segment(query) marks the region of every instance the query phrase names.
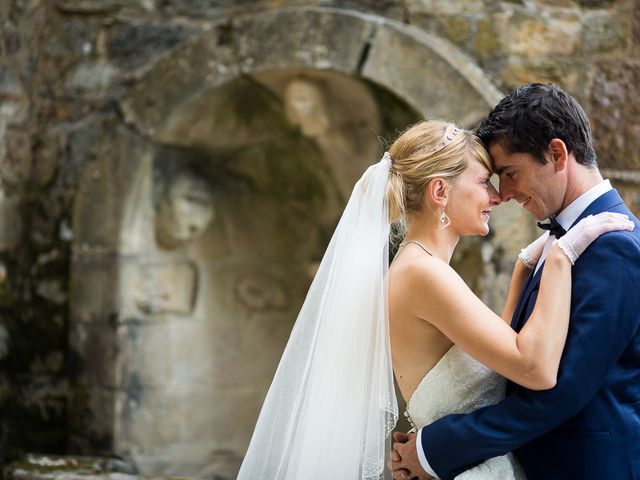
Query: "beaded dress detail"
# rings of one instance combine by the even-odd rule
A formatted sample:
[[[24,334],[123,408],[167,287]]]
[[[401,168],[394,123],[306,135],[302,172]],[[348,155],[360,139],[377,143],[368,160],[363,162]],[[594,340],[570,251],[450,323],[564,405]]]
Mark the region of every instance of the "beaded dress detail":
[[[410,399],[407,406],[407,417],[412,425],[419,428],[449,414],[466,413],[497,402],[505,397],[506,379],[479,362],[454,345],[425,376]],[[456,480],[526,480],[524,472],[512,453],[490,459],[457,476]]]

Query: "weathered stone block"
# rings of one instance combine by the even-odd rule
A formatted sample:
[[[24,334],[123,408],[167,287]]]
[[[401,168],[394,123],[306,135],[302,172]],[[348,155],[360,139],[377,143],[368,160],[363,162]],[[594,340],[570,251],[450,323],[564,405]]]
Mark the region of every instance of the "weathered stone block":
[[[586,14],[583,23],[580,47],[587,54],[600,53],[626,50],[632,39],[632,28],[629,16],[621,14],[621,11],[613,10],[615,11],[595,12]]]
[[[278,286],[277,296],[278,306],[261,300],[259,307],[244,308],[237,303],[234,285],[238,278],[232,269],[215,273],[215,278],[205,278],[201,288],[210,293],[199,302],[195,313],[191,316],[164,315],[146,320],[125,320],[118,330],[118,368],[121,388],[128,389],[127,385],[137,385],[141,388],[170,388],[193,389],[206,385],[212,388],[217,385],[244,384],[262,384],[271,378],[290,332],[292,324],[302,299],[304,285],[296,289],[297,277],[292,272],[282,271],[279,278],[291,278],[290,284]],[[287,295],[296,295],[293,303],[284,307],[282,293],[286,288]],[[254,361],[246,362],[249,354]]]
[[[51,129],[40,133],[38,142],[34,144],[33,163],[32,170],[30,179],[36,187],[43,187],[51,182],[54,178],[56,173],[60,167],[60,159],[63,153],[65,145],[65,138],[63,133],[55,129]]]
[[[119,311],[118,278],[118,266],[117,257],[112,253],[84,248],[80,246],[74,251],[71,265],[70,308],[72,322],[86,322],[98,320],[115,319]]]
[[[323,0],[312,2],[305,0],[288,0],[288,5],[291,6],[297,5],[302,6],[306,6],[314,4],[324,7],[331,7],[343,9],[344,11],[350,10],[362,12],[369,12],[387,18],[392,18],[402,22],[406,16],[406,9],[404,4],[395,0]],[[279,4],[277,0],[271,0],[267,2],[272,7]]]
[[[117,126],[108,119],[98,119],[73,132],[69,139],[69,160],[76,169],[79,185],[75,200],[73,229],[75,250],[85,250],[116,251],[120,246],[121,224],[131,195],[135,195],[138,191],[132,186],[139,178],[138,174],[149,154],[148,145],[144,141],[121,125]]]
[[[75,385],[93,388],[113,388],[119,383],[119,379],[116,375],[116,362],[119,357],[122,347],[118,342],[119,338],[116,334],[117,326],[113,318],[89,322],[74,322],[69,328],[70,368]]]
[[[28,179],[31,172],[32,164],[32,146],[30,133],[23,128],[7,128],[4,138],[4,155],[0,160],[0,180],[6,184],[14,186],[23,184]]]
[[[5,116],[6,120],[9,125],[17,125],[25,121],[28,108],[28,101],[24,87],[20,81],[15,71],[5,65],[0,68],[0,115]]]
[[[573,64],[570,58],[551,58],[544,56],[538,58],[528,59],[516,56],[511,56],[501,69],[500,72],[501,83],[510,91],[521,85],[533,82],[545,83],[550,82],[559,84],[566,90],[575,94],[585,87],[584,79],[585,73],[581,66]]]
[[[607,168],[630,169],[640,168],[640,119],[638,115],[637,101],[640,96],[640,61],[636,59],[629,59],[624,62],[617,61],[601,62],[593,83],[590,114],[596,145],[600,165]]]
[[[183,350],[176,351],[173,329],[177,327],[174,320],[168,319],[146,321],[139,318],[127,318],[117,328],[116,347],[118,353],[112,364],[117,371],[116,375],[117,389],[127,393],[134,397],[143,393],[146,388],[159,389],[165,388],[174,381],[181,382],[180,375],[172,375],[174,360]],[[186,374],[185,381],[188,376],[189,368],[195,368],[200,363],[193,363],[186,369],[177,371]],[[197,336],[188,340],[198,341]],[[177,321],[185,321],[183,318]]]
[[[116,453],[133,459],[140,470],[150,475],[174,475],[202,477],[202,473],[216,466],[224,471],[231,470],[229,480],[236,478],[247,440],[247,430],[252,428],[248,423],[255,423],[254,415],[247,415],[247,411],[255,411],[256,401],[251,393],[244,391],[213,391],[206,388],[188,391],[148,392],[137,401],[125,400],[120,409],[119,427],[122,437],[116,448]],[[211,409],[194,408],[194,405],[211,405]]]
[[[114,446],[116,401],[117,395],[114,389],[77,384],[72,386],[69,396],[69,424],[70,430],[69,443],[73,451],[86,453],[99,451],[104,452],[113,452]]]
[[[633,40],[633,44],[636,49],[640,46],[640,1],[636,0],[634,9],[633,13],[632,28]]]
[[[618,0],[575,0],[579,5],[588,8],[602,8],[613,5]]]
[[[4,360],[7,356],[9,352],[10,346],[10,336],[8,331],[4,324],[0,324],[0,360]],[[6,395],[6,391],[3,384],[2,386],[3,381],[0,381],[0,399],[3,399]],[[5,380],[4,378],[1,380]]]
[[[534,4],[548,5],[552,7],[569,8],[576,8],[576,0],[536,0]],[[508,3],[520,4],[525,3],[521,0],[512,0]]]
[[[64,210],[64,206],[60,198],[42,197],[29,205],[29,217],[30,228],[26,233],[34,246],[43,249],[55,248],[56,244],[69,241],[68,220],[68,211]]]
[[[472,65],[470,60],[449,43],[439,38],[405,25],[388,24],[381,25],[376,32],[362,74],[366,78],[388,87],[426,117],[454,120],[463,125],[473,125],[489,111],[503,96],[488,80],[477,67]]]
[[[233,13],[234,9],[233,6],[238,4],[232,0],[173,0],[170,2],[164,2],[156,6],[157,9],[162,11],[165,15],[178,15],[200,19],[205,18],[212,18],[217,15]],[[257,9],[264,5],[269,5],[269,0],[259,1],[261,0],[252,0],[251,5]],[[245,8],[248,6],[245,3]]]
[[[373,26],[366,16],[350,12],[338,13],[332,10],[308,9],[298,10],[286,10],[258,15],[240,17],[233,21],[232,37],[237,45],[239,62],[243,71],[262,71],[283,68],[299,68],[330,69],[346,73],[356,72],[368,37]]]
[[[538,16],[523,14],[518,16],[518,20],[514,21],[510,18],[502,23],[504,28],[499,30],[503,39],[501,43],[511,52],[526,57],[533,57],[553,55],[569,55],[574,52],[581,39],[581,17],[576,13],[553,17],[543,20]]]
[[[480,59],[484,60],[493,58],[497,58],[505,54],[505,48],[501,45],[499,33],[494,20],[491,17],[480,19],[477,23],[475,31],[474,44],[474,49]]]
[[[146,263],[135,265],[129,268],[132,274],[130,288],[133,300],[139,311],[146,314],[159,314],[172,313],[186,315],[192,312],[198,286],[197,269],[193,264],[187,261],[175,261],[160,263]]]
[[[13,463],[6,468],[4,477],[8,480],[142,480],[143,477],[124,472],[131,471],[132,467],[120,459],[103,457],[58,456],[54,455],[28,454],[25,459]]]
[[[106,45],[107,54],[112,63],[125,70],[134,69],[152,62],[155,57],[179,45],[189,34],[186,28],[180,25],[164,24],[128,24],[116,26],[109,30]]]
[[[116,251],[119,236],[120,206],[120,200],[111,170],[106,163],[91,162],[86,165],[82,176],[80,180],[81,186],[76,198],[73,229],[74,233],[74,248],[78,251]]]
[[[36,287],[36,291],[39,297],[43,298],[53,304],[59,305],[63,305],[67,302],[66,285],[63,285],[64,279],[44,279],[39,281]]]
[[[20,242],[22,238],[23,224],[23,213],[22,209],[21,198],[17,196],[7,196],[4,191],[0,188],[0,251],[5,251],[14,249]]]
[[[238,301],[247,308],[254,311],[265,311],[286,309],[288,304],[287,295],[283,287],[277,279],[264,275],[248,275],[239,279],[236,285],[235,290]]]
[[[612,179],[612,184],[619,192],[629,208],[636,216],[640,215],[640,174],[637,171],[633,176],[635,181],[616,179]]]
[[[53,16],[50,20],[51,27],[48,31],[52,33],[42,45],[43,51],[47,56],[46,61],[56,61],[60,67],[70,65],[82,58],[95,49],[99,30],[99,19],[89,17],[67,16]]]
[[[56,0],[55,7],[62,11],[72,13],[91,13],[95,14],[104,13],[108,13],[114,11],[127,2],[126,0]]]
[[[460,43],[467,39],[471,32],[471,25],[468,19],[464,17],[460,16],[451,16],[446,19],[445,24],[445,32],[447,36],[452,42],[456,43]]]
[[[417,14],[444,15],[471,14],[477,14],[484,13],[486,8],[483,0],[455,0],[451,1],[445,0],[410,0],[406,2],[409,15]]]
[[[222,84],[237,76],[239,71],[232,46],[227,43],[224,25],[212,25],[211,30],[196,38],[189,39],[166,56],[160,59],[129,89],[129,93],[122,101],[122,108],[126,119],[152,138],[162,140],[166,124],[171,124],[174,115],[180,116],[183,109],[189,108],[191,103],[200,97],[202,93]]]
[[[43,374],[35,376],[23,375],[20,381],[13,380],[12,385],[14,391],[12,395],[3,402],[3,422],[6,426],[3,430],[8,434],[7,443],[10,447],[11,454],[15,455],[23,445],[31,445],[33,449],[41,451],[61,451],[65,442],[68,431],[68,382],[58,374],[54,375]]]
[[[201,326],[185,322],[175,327],[175,332],[186,340],[193,337],[194,353],[195,357],[191,357],[192,364],[206,365],[208,370],[202,370],[201,381],[225,385],[263,385],[271,379],[307,290],[309,280],[302,266],[267,266],[257,260],[253,263],[244,261],[205,270],[203,277],[203,288],[209,293],[203,300],[200,311],[213,313],[204,315],[206,323]],[[259,291],[261,308],[249,307],[238,301],[237,286],[244,278],[273,278],[275,288],[263,284]],[[282,293],[286,291],[286,306],[282,304]],[[248,355],[255,360],[247,363]],[[279,306],[272,304],[276,299]],[[184,367],[189,368],[186,361]]]
[[[115,76],[118,72],[116,68],[104,61],[90,61],[79,64],[70,72],[66,83],[69,88],[78,91],[95,91],[108,87]]]
[[[298,312],[294,307],[285,312],[259,313],[251,315],[245,322],[243,326],[246,332],[252,331],[251,335],[243,335],[238,351],[234,353],[236,369],[236,381],[240,381],[249,385],[268,387],[275,372],[283,351],[291,333]],[[252,364],[242,359],[250,352],[256,362]],[[224,374],[228,377],[228,371]]]

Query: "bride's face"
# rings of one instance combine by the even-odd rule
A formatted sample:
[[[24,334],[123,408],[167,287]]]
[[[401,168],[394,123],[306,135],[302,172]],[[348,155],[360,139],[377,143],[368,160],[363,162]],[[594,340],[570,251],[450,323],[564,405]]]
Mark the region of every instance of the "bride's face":
[[[471,160],[468,167],[457,179],[451,187],[448,205],[445,210],[451,221],[450,227],[459,235],[486,235],[489,231],[488,224],[492,208],[501,203],[501,199],[498,193],[490,181],[491,173],[482,163],[476,160]]]

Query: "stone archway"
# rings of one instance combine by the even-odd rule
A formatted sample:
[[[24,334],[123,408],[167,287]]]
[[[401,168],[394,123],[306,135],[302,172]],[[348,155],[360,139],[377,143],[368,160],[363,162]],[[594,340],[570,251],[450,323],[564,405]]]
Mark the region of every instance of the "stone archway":
[[[373,15],[324,8],[292,8],[204,24],[201,31],[152,64],[131,87],[121,103],[125,124],[109,118],[111,134],[95,161],[86,167],[76,207],[71,312],[72,349],[77,353],[78,366],[76,410],[77,430],[101,447],[132,458],[144,473],[234,477],[261,403],[313,271],[351,186],[365,166],[380,157],[377,135],[383,133],[386,114],[375,89],[393,94],[418,116],[448,118],[470,127],[503,96],[471,61],[445,41],[408,26]],[[194,235],[163,242],[156,228],[162,205],[177,205]],[[288,111],[288,98],[315,109],[310,122]]]
[[[170,143],[173,122],[205,91],[215,88],[242,75],[267,71],[295,69],[328,70],[371,81],[396,94],[423,116],[454,120],[464,126],[472,126],[503,96],[472,60],[447,41],[418,29],[389,19],[368,14],[325,8],[289,8],[273,12],[243,16],[207,26],[203,33],[187,41],[153,66],[132,89],[122,106],[126,120],[151,138]]]

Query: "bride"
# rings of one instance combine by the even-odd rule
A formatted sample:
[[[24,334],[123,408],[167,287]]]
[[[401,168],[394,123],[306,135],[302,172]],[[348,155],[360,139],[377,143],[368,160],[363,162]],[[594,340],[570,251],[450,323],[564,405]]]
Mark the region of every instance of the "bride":
[[[572,262],[600,234],[606,231],[632,228],[622,216],[607,213],[586,219],[566,234],[549,252],[534,313],[519,335],[507,324],[529,271],[541,256],[545,235],[523,250],[516,265],[502,319],[483,304],[448,265],[460,235],[487,235],[490,210],[501,201],[490,181],[492,163],[475,134],[442,121],[424,121],[409,129],[397,139],[379,163],[371,166],[357,183],[329,245],[300,312],[263,406],[238,480],[378,479],[384,473],[386,441],[397,420],[398,409],[394,391],[393,370],[402,394],[408,403],[407,416],[417,428],[449,413],[465,411],[498,401],[504,394],[504,377],[532,389],[553,388],[568,327]],[[490,460],[462,474],[469,479],[524,478],[511,455]],[[389,270],[388,246],[391,224],[406,225],[406,235]]]

